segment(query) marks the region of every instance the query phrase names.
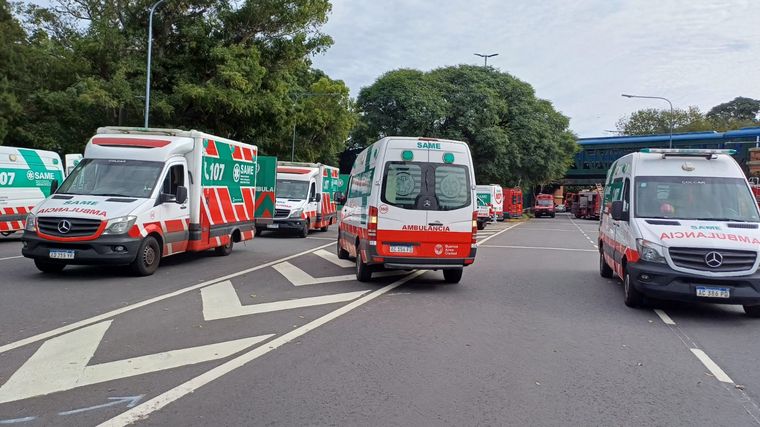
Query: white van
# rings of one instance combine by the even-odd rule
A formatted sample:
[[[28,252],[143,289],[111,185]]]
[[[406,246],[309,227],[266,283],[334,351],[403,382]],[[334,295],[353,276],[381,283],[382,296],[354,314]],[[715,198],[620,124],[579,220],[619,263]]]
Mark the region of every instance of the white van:
[[[359,154],[352,168],[345,205],[342,209],[337,246],[338,258],[345,259],[351,256],[356,257],[356,276],[359,281],[370,281],[373,268],[382,266],[394,269],[442,269],[446,282],[455,283],[461,279],[463,267],[474,263],[476,251],[477,215],[473,164],[469,148],[465,142],[427,138],[387,137],[371,145]]]
[[[614,162],[608,173],[601,212],[599,247],[600,253],[600,274],[605,277],[619,276],[624,282],[625,305],[633,307],[642,305],[645,297],[742,305],[749,316],[760,317],[760,274],[758,270],[760,243],[760,212],[743,172],[731,155],[734,150],[708,150],[647,149],[627,155]]]
[[[492,184],[487,185],[477,185],[476,192],[477,197],[488,207],[492,221],[504,221],[504,212],[503,208],[504,202],[503,191],[501,185]]]
[[[64,167],[58,154],[48,151],[0,146],[0,234],[7,236],[17,231],[23,230],[25,218],[35,205],[45,199],[64,179]]]

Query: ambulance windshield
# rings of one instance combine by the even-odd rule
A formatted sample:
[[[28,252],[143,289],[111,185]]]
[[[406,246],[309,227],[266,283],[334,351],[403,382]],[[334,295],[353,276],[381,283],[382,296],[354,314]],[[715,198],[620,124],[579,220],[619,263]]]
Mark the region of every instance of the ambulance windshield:
[[[636,177],[635,200],[635,216],[642,218],[667,218],[687,220],[699,220],[760,222],[756,203],[744,179],[736,178],[710,177],[644,177]]]
[[[536,204],[540,206],[551,206],[553,205],[553,201],[548,199],[538,199]]]
[[[464,165],[458,165],[417,162],[389,162],[386,166],[383,179],[382,201],[387,204],[411,210],[434,210],[443,211],[459,209],[470,206],[471,202],[471,194],[469,176],[469,169]]]
[[[276,182],[276,198],[292,199],[297,200],[303,200],[307,198],[307,194],[309,187],[309,181],[290,180],[278,179]]]
[[[95,159],[84,159],[76,167],[60,187],[56,194],[68,194],[102,196],[147,198],[151,197],[163,167],[163,162],[127,160]]]

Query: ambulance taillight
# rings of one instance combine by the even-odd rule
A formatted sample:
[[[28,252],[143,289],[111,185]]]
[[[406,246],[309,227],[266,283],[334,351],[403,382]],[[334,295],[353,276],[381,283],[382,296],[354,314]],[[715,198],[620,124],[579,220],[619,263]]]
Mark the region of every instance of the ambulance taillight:
[[[370,245],[375,245],[376,243],[377,230],[378,218],[378,209],[374,206],[370,206],[369,211],[368,228],[367,226],[368,232],[368,236]]]
[[[478,222],[477,220],[478,216],[478,212],[476,209],[474,212],[473,210],[472,221],[472,228],[471,241],[471,245],[474,247],[477,243],[477,226]]]

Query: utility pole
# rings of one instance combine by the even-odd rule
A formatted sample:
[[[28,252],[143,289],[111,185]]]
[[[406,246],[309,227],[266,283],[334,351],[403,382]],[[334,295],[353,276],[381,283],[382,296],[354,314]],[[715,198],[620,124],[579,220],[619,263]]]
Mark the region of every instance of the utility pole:
[[[488,54],[486,54],[474,53],[474,55],[484,58],[484,67],[487,67],[488,58],[500,55],[498,53]]]

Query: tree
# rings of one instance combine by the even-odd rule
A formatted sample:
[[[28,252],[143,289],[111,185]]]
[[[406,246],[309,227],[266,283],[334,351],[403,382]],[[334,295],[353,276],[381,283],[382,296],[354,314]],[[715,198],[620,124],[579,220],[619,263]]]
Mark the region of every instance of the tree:
[[[469,143],[476,167],[475,173],[478,182],[509,185],[543,183],[563,176],[577,148],[574,135],[568,130],[569,120],[555,110],[548,101],[537,99],[531,86],[506,73],[490,68],[463,65],[442,68],[428,72],[404,69],[388,72],[371,85],[360,92],[357,102],[360,119],[351,141],[357,146],[365,146],[384,136],[398,135],[435,137],[461,140]]]
[[[760,100],[743,97],[736,97],[731,101],[720,104],[714,107],[707,113],[706,117],[715,123],[726,125],[733,122],[738,128],[742,125],[752,126],[760,124]]]
[[[685,109],[674,109],[672,116],[669,110],[660,110],[652,108],[644,109],[636,111],[629,116],[621,118],[617,123],[617,128],[622,134],[629,135],[669,134],[671,117],[673,121],[673,132],[690,132],[714,130],[713,124],[705,118],[697,106],[691,106]]]

